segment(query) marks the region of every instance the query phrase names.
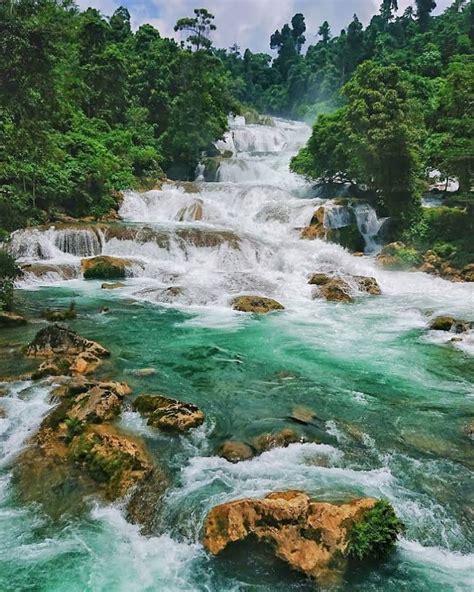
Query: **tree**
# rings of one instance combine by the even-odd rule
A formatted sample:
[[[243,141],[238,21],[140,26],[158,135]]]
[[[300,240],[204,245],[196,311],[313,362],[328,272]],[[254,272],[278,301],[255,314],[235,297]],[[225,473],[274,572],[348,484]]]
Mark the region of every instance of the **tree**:
[[[417,9],[416,11],[420,27],[424,31],[428,26],[431,12],[435,9],[437,4],[434,0],[415,0]]]
[[[320,27],[318,31],[318,35],[322,38],[322,43],[326,46],[329,42],[331,35],[330,25],[329,25],[328,21],[324,21],[322,25]]]
[[[398,0],[383,0],[380,9],[380,14],[384,21],[388,22],[393,19],[393,11],[398,11]]]
[[[317,179],[326,182],[331,182],[337,179],[352,180],[353,166],[349,144],[346,140],[347,134],[347,108],[342,108],[329,114],[323,114],[318,117],[307,145],[291,162],[291,170],[310,179]]]
[[[436,133],[430,138],[429,149],[432,165],[438,168],[448,177],[456,177],[459,181],[459,193],[467,194],[471,191],[474,166],[474,104],[472,100],[474,93],[474,60],[467,58],[463,59],[458,57],[449,64],[447,77],[438,94],[438,102],[439,106],[434,116]]]
[[[211,31],[215,31],[217,27],[213,24],[214,16],[206,9],[202,8],[200,9],[194,9],[195,17],[186,17],[178,20],[174,28],[175,31],[186,31],[190,33],[186,40],[192,46],[198,51],[202,49],[208,49],[212,46],[212,42],[210,38]]]
[[[348,138],[356,155],[359,181],[364,182],[376,192],[380,202],[400,227],[405,227],[410,223],[419,208],[421,167],[420,143],[423,137],[423,123],[420,113],[421,109],[413,98],[411,89],[399,67],[392,65],[384,67],[370,61],[366,61],[358,67],[353,77],[342,90],[348,102],[348,111],[347,122]]]
[[[303,34],[306,30],[305,18],[303,14],[298,13],[293,16],[291,21],[292,29],[292,34],[295,41],[297,53],[299,54],[306,40]]]

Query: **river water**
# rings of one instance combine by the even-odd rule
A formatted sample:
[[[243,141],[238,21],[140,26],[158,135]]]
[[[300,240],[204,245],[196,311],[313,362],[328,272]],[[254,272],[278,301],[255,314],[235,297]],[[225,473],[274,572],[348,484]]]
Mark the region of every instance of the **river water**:
[[[384,564],[351,572],[343,588],[347,591],[471,591],[474,566],[472,444],[462,431],[474,413],[473,335],[451,343],[452,335],[427,330],[431,316],[446,313],[470,319],[473,313],[473,292],[470,284],[454,284],[419,273],[387,272],[377,267],[372,256],[354,257],[337,244],[300,240],[300,232],[323,200],[311,197],[311,187],[288,171],[289,159],[309,136],[305,125],[277,119],[275,127],[248,125],[238,118],[219,148],[232,151],[234,157],[221,161],[216,182],[183,187],[171,185],[144,194],[126,193],[120,212],[124,223],[113,231],[102,228],[31,230],[16,233],[12,246],[23,261],[47,266],[41,277],[26,275],[18,295],[22,308],[32,316],[45,306],[67,306],[73,298],[80,316],[70,326],[112,350],[111,363],[103,368],[104,375],[128,381],[136,393],[161,393],[198,404],[206,414],[205,424],[186,436],[172,437],[148,428],[136,413],[124,411],[120,425],[142,436],[170,479],[166,497],[156,511],[155,533],[148,537],[126,521],[120,504],[106,506],[91,500],[89,513],[53,521],[38,507],[21,505],[11,476],[15,457],[51,406],[48,385],[24,381],[0,385],[6,391],[0,402],[0,590],[61,592],[134,591],[314,591],[315,584],[288,569],[263,548],[244,546],[215,559],[208,556],[199,542],[205,514],[217,503],[292,488],[305,490],[320,500],[344,500],[364,495],[389,498],[407,527],[392,557]],[[384,294],[374,298],[358,294],[354,304],[330,303],[313,297],[307,274],[320,271],[376,276]],[[228,437],[246,440],[286,426],[299,430],[304,442],[274,449],[246,462],[232,464],[216,455],[217,447]],[[129,273],[122,290],[100,290],[100,282],[82,280],[79,259],[101,253],[131,258]],[[39,320],[25,329],[4,331],[0,339],[2,374],[29,369],[13,352],[15,345],[26,342],[43,324]],[[230,310],[231,297],[244,293],[271,296],[286,306],[284,312],[257,318]],[[362,206],[358,220],[369,252],[376,249],[375,235],[380,224],[370,207]],[[318,418],[309,426],[295,424],[289,417],[298,404],[313,409]],[[341,222],[346,214],[335,209],[327,218]],[[136,370],[152,367],[155,375],[138,377]]]

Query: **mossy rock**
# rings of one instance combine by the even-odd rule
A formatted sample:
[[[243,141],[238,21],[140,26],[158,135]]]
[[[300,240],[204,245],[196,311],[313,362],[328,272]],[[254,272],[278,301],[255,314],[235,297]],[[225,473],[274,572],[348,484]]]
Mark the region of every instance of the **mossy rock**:
[[[365,511],[361,519],[355,522],[350,530],[346,550],[347,557],[360,561],[380,558],[386,555],[393,549],[398,537],[404,530],[404,526],[397,516],[393,507],[387,500],[379,500],[372,508]]]
[[[125,276],[125,267],[121,267],[107,263],[100,263],[88,269],[84,273],[84,279],[123,279]]]
[[[336,243],[353,252],[364,251],[365,246],[365,242],[356,224],[351,224],[351,225],[335,229],[327,229],[327,240]]]

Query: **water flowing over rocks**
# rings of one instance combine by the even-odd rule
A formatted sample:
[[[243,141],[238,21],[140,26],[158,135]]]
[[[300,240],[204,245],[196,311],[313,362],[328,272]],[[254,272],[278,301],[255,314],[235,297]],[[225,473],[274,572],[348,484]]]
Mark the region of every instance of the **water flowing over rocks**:
[[[357,290],[368,295],[381,295],[381,290],[376,279],[371,277],[361,276],[349,276],[345,279],[340,277],[330,275],[323,273],[316,273],[311,275],[308,284],[318,286],[318,290],[315,294],[315,297],[322,297],[329,301],[341,302],[346,303],[350,303],[354,301],[354,297]],[[355,283],[355,289],[350,282]]]
[[[286,562],[294,569],[314,578],[322,585],[336,585],[342,583],[343,577],[348,565],[352,527],[363,521],[368,512],[376,507],[377,501],[371,498],[364,498],[340,505],[315,501],[301,491],[272,492],[262,499],[243,499],[219,505],[209,512],[204,527],[204,545],[208,551],[214,555],[221,553],[230,544],[252,537],[271,546],[276,556]],[[390,542],[388,546],[393,545],[398,533],[398,527],[394,526],[393,531],[389,533]],[[379,541],[381,546],[387,533],[380,526]],[[377,555],[375,548],[372,554]]]
[[[474,325],[474,323],[448,316],[440,316],[433,319],[430,323],[430,329],[440,331],[445,331],[452,332],[457,334],[466,332],[470,330]]]
[[[275,300],[270,298],[258,296],[238,296],[232,300],[232,308],[240,312],[263,314],[275,311],[284,310],[284,306]]]
[[[204,420],[204,414],[198,407],[190,403],[184,402],[158,395],[140,395],[133,401],[133,408],[147,418],[148,425],[159,428],[165,431],[185,432],[202,424]]]
[[[57,388],[54,394],[57,405],[43,421],[28,447],[20,456],[16,469],[16,476],[22,497],[28,500],[42,503],[47,511],[56,516],[82,506],[87,495],[98,494],[112,500],[122,496],[151,472],[153,465],[143,443],[138,439],[122,432],[110,423],[120,414],[123,400],[130,392],[129,386],[123,383],[76,379]]]

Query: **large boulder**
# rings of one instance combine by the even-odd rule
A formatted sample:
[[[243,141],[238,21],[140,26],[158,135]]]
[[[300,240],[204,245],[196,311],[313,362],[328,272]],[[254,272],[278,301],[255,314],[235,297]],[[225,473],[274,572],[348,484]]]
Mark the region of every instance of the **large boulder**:
[[[243,442],[232,440],[228,440],[223,443],[219,449],[219,455],[221,456],[230,462],[235,463],[242,461],[251,459],[254,455],[254,451],[251,446]]]
[[[167,431],[185,432],[202,424],[204,420],[204,413],[195,405],[190,403],[184,402],[158,395],[140,395],[133,401],[133,408],[148,419],[148,425]]]
[[[210,511],[204,525],[204,545],[211,554],[217,555],[233,542],[242,541],[251,536],[264,543],[271,545],[277,557],[288,563],[292,568],[318,580],[321,585],[336,585],[341,583],[350,558],[358,560],[379,558],[391,550],[402,527],[393,510],[387,502],[364,498],[340,505],[311,500],[307,494],[299,491],[274,492],[261,499],[245,499],[219,505]]]
[[[312,240],[317,239],[325,240],[327,236],[327,230],[324,224],[325,216],[325,208],[321,206],[315,210],[315,211],[309,225],[302,230],[301,234],[301,238],[308,240]]]
[[[232,301],[232,308],[237,311],[249,313],[265,314],[274,311],[284,310],[284,306],[275,300],[267,297],[249,295],[249,296],[244,295],[236,297]]]
[[[353,302],[350,285],[344,280],[342,278],[330,276],[326,274],[317,273],[312,275],[309,280],[308,284],[318,286],[318,292],[314,295],[317,297],[322,297],[329,301],[348,303]]]
[[[315,296],[323,297],[329,301],[343,302],[348,303],[353,302],[354,296],[353,290],[348,279],[352,279],[359,291],[371,295],[381,295],[381,290],[375,278],[363,276],[348,276],[347,280],[337,276],[333,276],[323,273],[315,273],[310,276],[308,284],[318,286],[318,291]]]
[[[43,421],[38,431],[32,439],[29,446],[20,456],[16,469],[16,476],[21,496],[27,500],[42,503],[48,513],[58,516],[65,512],[81,509],[88,495],[99,495],[111,500],[121,497],[148,476],[154,468],[142,441],[121,431],[110,423],[119,415],[124,398],[131,391],[125,383],[90,381],[80,378],[70,381],[57,388],[53,394],[58,403]]]
[[[57,324],[53,324],[39,331],[31,343],[24,350],[28,357],[48,359],[32,374],[34,379],[41,378],[48,375],[73,374],[91,374],[101,363],[102,359],[107,357],[111,354],[99,344],[81,336],[71,329]]]
[[[81,260],[81,267],[85,279],[101,279],[105,280],[112,279],[121,279],[125,277],[126,273],[126,269],[130,262],[126,259],[101,255],[103,256],[99,256]]]
[[[458,334],[469,331],[472,327],[473,323],[455,318],[450,316],[438,316],[431,321],[430,325],[430,329],[434,330],[443,331],[450,331]]]

